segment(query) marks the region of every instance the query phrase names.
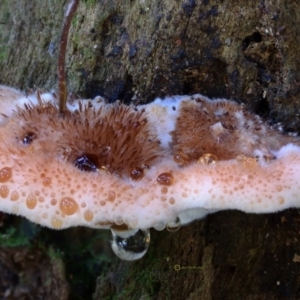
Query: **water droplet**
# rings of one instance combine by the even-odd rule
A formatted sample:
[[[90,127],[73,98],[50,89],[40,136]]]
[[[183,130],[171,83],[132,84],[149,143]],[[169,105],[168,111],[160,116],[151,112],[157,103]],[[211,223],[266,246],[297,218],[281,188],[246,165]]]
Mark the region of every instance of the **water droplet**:
[[[10,200],[13,201],[17,201],[19,198],[19,193],[17,191],[13,191],[11,194]]]
[[[213,154],[207,153],[205,154],[204,154],[198,159],[198,163],[203,164],[215,164],[218,160],[217,156]]]
[[[284,204],[285,200],[284,198],[280,196],[279,198],[278,196],[278,200],[280,205]]]
[[[98,169],[98,159],[96,155],[86,153],[80,156],[75,160],[74,165],[76,167],[80,170],[85,171],[92,172],[96,172]]]
[[[167,225],[163,222],[158,222],[154,224],[153,227],[155,230],[160,231],[164,230],[166,226]]]
[[[170,232],[174,232],[178,231],[181,227],[182,226],[179,217],[177,217],[175,221],[176,222],[170,222],[166,225],[166,229]]]
[[[257,165],[258,160],[257,158],[249,157],[244,156],[246,155],[241,154],[236,157],[236,159],[238,162],[243,164],[243,166],[249,169],[252,169],[258,165],[258,163]]]
[[[114,201],[116,196],[116,193],[113,191],[109,191],[108,194],[107,199],[105,200],[110,201]]]
[[[42,203],[42,201],[43,203],[45,199],[43,198],[45,197],[40,197],[42,196],[38,197],[38,201]]]
[[[12,169],[8,167],[5,167],[1,169],[0,172],[0,182],[2,183],[6,182],[11,179],[12,175]]]
[[[73,199],[69,197],[65,197],[61,199],[60,205],[60,209],[64,214],[68,215],[72,215],[76,213],[78,209],[78,205],[76,201]]]
[[[143,169],[141,168],[136,167],[135,169],[134,167],[134,169],[130,171],[130,177],[134,180],[141,180],[143,178],[144,174]]]
[[[57,200],[55,199],[51,199],[51,203],[50,201],[51,205],[55,206],[57,204]]]
[[[157,182],[162,185],[169,186],[171,186],[174,180],[174,178],[172,174],[168,172],[164,172],[166,173],[161,173],[157,178]]]
[[[37,203],[37,198],[33,195],[31,194],[27,197],[26,202],[26,206],[30,209],[34,209],[36,207]]]
[[[169,202],[171,205],[174,205],[176,201],[175,200],[173,197],[170,197]]]
[[[128,261],[133,261],[139,259],[145,255],[148,249],[150,242],[150,233],[149,229],[144,230],[138,229],[132,229],[124,231],[117,231],[111,228],[112,235],[112,239],[111,244],[113,252],[117,255],[120,259]]]
[[[26,133],[22,139],[21,139],[24,145],[29,145],[34,141],[32,140],[36,139],[36,135],[32,132],[29,132],[27,133]]]
[[[122,217],[120,216],[119,216],[115,218],[115,224],[118,225],[122,225],[124,222]]]
[[[84,218],[87,222],[91,222],[93,220],[94,216],[93,212],[89,210],[87,210],[84,214]]]
[[[164,186],[161,188],[161,193],[163,194],[167,194],[168,192],[168,188]]]
[[[62,227],[63,223],[63,222],[62,220],[55,217],[53,217],[51,221],[51,224],[54,229],[60,229]]]
[[[184,164],[184,160],[182,156],[179,154],[175,154],[173,158],[176,163],[182,166]]]
[[[43,183],[45,186],[49,186],[50,185],[52,181],[51,178],[47,177],[44,177],[43,179]]]
[[[3,198],[7,198],[7,197],[9,193],[9,189],[6,185],[2,185],[0,188],[0,196]]]

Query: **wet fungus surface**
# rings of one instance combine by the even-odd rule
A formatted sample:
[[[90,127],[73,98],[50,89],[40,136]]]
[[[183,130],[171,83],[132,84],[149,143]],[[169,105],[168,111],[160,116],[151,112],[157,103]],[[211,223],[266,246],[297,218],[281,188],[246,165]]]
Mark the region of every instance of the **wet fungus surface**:
[[[25,216],[34,222],[57,229],[81,225],[98,228],[113,228],[117,231],[153,228],[160,230],[166,227],[173,231],[181,224],[185,224],[202,217],[208,213],[222,209],[238,209],[249,212],[270,212],[298,205],[297,195],[299,185],[294,178],[300,163],[300,152],[296,138],[283,135],[262,122],[260,118],[248,112],[241,106],[233,102],[221,99],[211,100],[200,95],[189,97],[175,97],[163,100],[159,99],[153,103],[134,107],[121,104],[107,104],[101,101],[85,103],[78,101],[71,105],[62,118],[59,113],[55,102],[38,99],[36,103],[27,103],[16,111],[0,129],[0,137],[6,142],[0,145],[0,210]]]

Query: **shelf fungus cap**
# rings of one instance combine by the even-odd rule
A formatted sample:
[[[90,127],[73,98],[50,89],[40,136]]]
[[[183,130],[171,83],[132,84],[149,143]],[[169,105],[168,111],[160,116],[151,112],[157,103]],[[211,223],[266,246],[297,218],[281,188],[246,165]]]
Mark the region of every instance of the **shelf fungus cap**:
[[[36,223],[55,229],[60,229],[75,226],[86,226],[94,228],[112,228],[118,231],[122,230],[172,227],[179,223],[186,224],[218,210],[236,209],[250,213],[267,213],[300,206],[300,184],[297,179],[300,175],[300,149],[295,138],[283,135],[264,124],[260,118],[248,112],[234,102],[222,99],[211,100],[201,95],[173,97],[164,100],[158,99],[151,104],[135,107],[118,104],[107,104],[103,101],[74,101],[63,118],[59,115],[54,96],[39,96],[33,102],[34,94],[27,103],[18,90],[12,99],[15,106],[0,129],[0,211],[21,215]],[[9,96],[4,96],[4,101],[8,101]]]

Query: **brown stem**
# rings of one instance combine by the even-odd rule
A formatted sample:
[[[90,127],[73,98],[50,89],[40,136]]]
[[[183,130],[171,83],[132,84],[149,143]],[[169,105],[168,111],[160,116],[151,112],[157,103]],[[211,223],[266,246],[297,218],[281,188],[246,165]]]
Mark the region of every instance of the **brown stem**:
[[[77,9],[80,0],[71,0],[68,5],[65,14],[65,18],[64,22],[61,36],[59,53],[58,58],[58,89],[59,107],[59,111],[63,116],[66,111],[67,91],[66,82],[65,63],[66,53],[68,38],[69,31],[72,19]]]

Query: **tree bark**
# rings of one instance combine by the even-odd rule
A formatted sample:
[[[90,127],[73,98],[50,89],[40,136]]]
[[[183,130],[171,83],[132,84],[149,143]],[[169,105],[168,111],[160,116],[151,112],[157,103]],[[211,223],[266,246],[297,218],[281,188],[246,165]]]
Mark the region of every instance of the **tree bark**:
[[[68,91],[86,98],[102,95],[111,102],[118,100],[128,103],[139,103],[148,102],[159,96],[200,93],[210,97],[230,98],[242,103],[270,123],[281,123],[285,130],[299,132],[300,59],[298,53],[300,46],[300,4],[294,0],[277,1],[237,1],[197,0],[176,1],[158,0],[146,1],[88,0],[81,2],[71,27],[67,55]],[[152,231],[152,240],[149,252],[143,260],[134,263],[118,262],[112,265],[109,273],[103,274],[98,278],[94,299],[109,299],[113,295],[119,299],[300,299],[300,244],[298,239],[300,220],[297,209],[269,215],[248,215],[235,211],[217,213],[201,221],[195,222],[174,233]],[[0,83],[10,85],[25,90],[37,87],[51,90],[56,88],[58,43],[66,1],[16,1],[2,0],[0,4],[0,20],[6,24],[0,24]]]

